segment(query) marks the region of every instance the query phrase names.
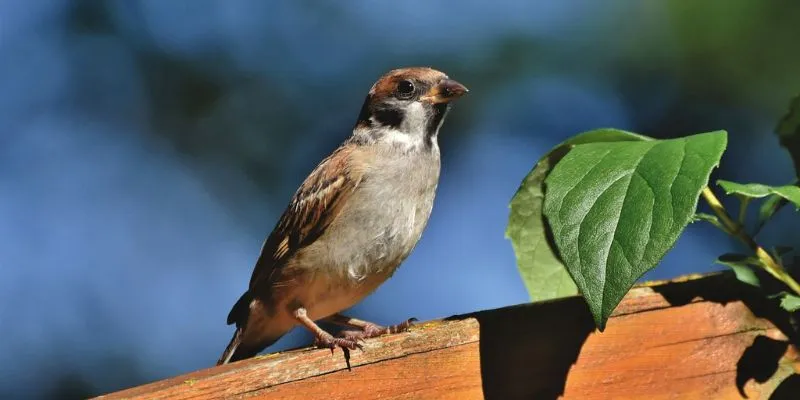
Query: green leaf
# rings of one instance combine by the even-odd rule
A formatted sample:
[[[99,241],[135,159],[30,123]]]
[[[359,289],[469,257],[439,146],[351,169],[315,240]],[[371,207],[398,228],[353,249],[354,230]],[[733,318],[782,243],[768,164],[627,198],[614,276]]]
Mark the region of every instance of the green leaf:
[[[757,287],[761,286],[760,280],[751,266],[758,266],[759,262],[757,258],[740,254],[727,253],[719,257],[715,262],[730,267],[739,281]]]
[[[691,222],[704,221],[710,223],[719,229],[727,233],[729,233],[728,229],[720,222],[718,217],[714,215],[705,213],[696,213],[693,217]]]
[[[542,206],[544,199],[544,180],[554,165],[575,145],[582,143],[639,140],[649,140],[649,138],[623,131],[611,129],[599,129],[575,136],[557,146],[542,158],[524,179],[510,204],[509,220],[505,236],[511,240],[517,261],[518,269],[532,301],[538,301],[578,294],[577,288],[555,252],[549,240],[542,213]]]
[[[769,186],[757,183],[743,184],[733,182],[724,180],[718,180],[717,184],[723,188],[727,194],[739,194],[747,197],[756,198],[764,197],[772,193]]]
[[[796,96],[791,102],[788,111],[777,125],[776,129],[781,145],[787,149],[794,163],[796,172],[796,176],[800,177],[800,96]]]
[[[759,198],[768,196],[773,194],[783,198],[794,204],[796,208],[800,208],[800,187],[793,185],[787,185],[776,187],[755,183],[742,184],[724,180],[718,180],[717,182],[727,194],[734,194],[754,198]]]
[[[773,187],[771,188],[772,192],[777,195],[785,199],[794,204],[795,208],[800,208],[800,187],[793,185],[783,185],[785,186]]]
[[[786,199],[777,195],[770,195],[762,204],[759,209],[757,222],[753,232],[753,236],[757,235],[763,227],[782,207],[788,203]]]
[[[674,244],[680,234],[694,216],[699,195],[708,182],[711,171],[718,164],[727,143],[727,132],[717,131],[672,140],[604,143],[593,143],[576,146],[555,166],[545,181],[547,192],[544,203],[544,214],[552,229],[554,241],[567,268],[587,302],[598,327],[602,330],[612,311],[637,279],[654,267]]]
[[[757,287],[761,286],[760,280],[753,269],[749,266],[745,265],[728,264],[728,267],[732,269],[737,279],[741,282]]]
[[[780,306],[787,311],[794,312],[800,310],[800,297],[792,294],[788,294],[782,295]]]
[[[754,231],[753,236],[757,235],[763,227],[782,207],[788,203],[787,198],[774,194],[772,194],[764,201],[759,209],[758,218]],[[796,186],[800,185],[800,180],[797,180],[790,185]]]
[[[724,265],[737,265],[758,266],[760,265],[757,257],[736,253],[727,253],[718,257],[714,262]]]
[[[538,301],[574,295],[578,293],[576,286],[556,255],[549,246],[541,210],[544,197],[542,183],[550,168],[550,160],[546,158],[539,162],[532,172],[525,178],[510,204],[510,212],[506,235],[511,240],[517,261],[518,269],[532,301]]]

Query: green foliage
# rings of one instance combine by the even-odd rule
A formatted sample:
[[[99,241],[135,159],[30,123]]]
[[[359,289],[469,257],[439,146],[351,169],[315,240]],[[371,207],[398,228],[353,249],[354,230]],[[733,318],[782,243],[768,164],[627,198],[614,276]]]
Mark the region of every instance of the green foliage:
[[[753,233],[755,236],[763,227],[782,207],[789,202],[783,197],[776,195],[771,195],[763,202],[758,212],[758,220]]]
[[[696,213],[693,217],[692,222],[704,221],[712,224],[720,229],[724,230],[724,227],[717,216],[705,213]]]
[[[505,237],[510,238],[516,257],[519,271],[532,301],[538,301],[578,294],[577,288],[549,244],[541,211],[544,197],[543,188],[543,181],[551,166],[552,161],[548,153],[525,178],[510,204],[510,215]]]
[[[781,297],[781,302],[780,304],[783,309],[790,312],[794,312],[800,310],[800,296],[793,295],[786,293]]]
[[[788,185],[776,187],[755,183],[742,184],[718,179],[717,183],[724,189],[727,194],[733,194],[749,198],[760,198],[772,195],[776,195],[793,203],[796,208],[800,208],[800,187],[792,185]]]
[[[552,229],[555,243],[568,270],[586,299],[599,328],[603,329],[607,318],[625,294],[640,276],[655,266],[675,242],[682,231],[694,216],[699,194],[706,185],[712,170],[718,163],[727,143],[727,133],[720,131],[671,140],[591,143],[575,146],[553,169],[546,179],[547,193],[544,203],[544,213]]]
[[[737,279],[742,282],[756,287],[760,287],[761,283],[759,278],[751,267],[760,265],[758,259],[755,257],[738,254],[729,253],[721,256],[716,260],[716,263],[725,265],[732,269]]]
[[[608,141],[634,141],[649,140],[649,138],[623,131],[611,129],[601,129],[580,134],[558,145],[541,159],[523,181],[510,204],[510,212],[506,235],[511,241],[517,260],[518,268],[532,301],[537,301],[578,294],[577,288],[550,244],[542,212],[542,207],[544,196],[544,180],[552,168],[569,150],[573,146],[585,143]]]
[[[753,230],[753,235],[756,235],[767,222],[785,205],[790,202],[794,205],[796,209],[800,207],[800,188],[794,184],[775,187],[757,183],[742,184],[724,180],[718,180],[718,184],[725,190],[726,194],[738,196],[742,202],[740,213],[739,223],[744,224],[747,207],[752,199],[766,198],[759,209],[758,214],[758,219]]]
[[[734,195],[742,201],[737,220],[732,218],[708,185],[709,175],[718,164],[727,145],[727,134],[723,130],[669,140],[658,140],[616,129],[600,129],[575,136],[556,147],[541,159],[524,180],[513,199],[506,236],[511,239],[517,258],[519,270],[534,301],[582,292],[599,329],[603,329],[608,318],[627,292],[643,274],[657,265],[690,222],[706,221],[739,240],[751,250],[752,254],[723,254],[716,262],[730,267],[739,281],[766,291],[757,270],[762,270],[788,286],[793,293],[779,292],[780,306],[791,312],[800,310],[800,285],[783,265],[783,256],[792,248],[778,247],[767,253],[747,232],[746,226],[748,207],[754,200],[765,199],[758,211],[758,221],[753,231],[757,232],[783,205],[791,203],[800,211],[800,180],[790,185],[772,186],[756,183],[743,184],[724,180],[717,181],[728,195]],[[797,166],[800,161],[800,151],[791,144],[800,144],[800,96],[779,126],[782,144],[787,147]],[[714,213],[696,213],[698,198],[701,194]]]

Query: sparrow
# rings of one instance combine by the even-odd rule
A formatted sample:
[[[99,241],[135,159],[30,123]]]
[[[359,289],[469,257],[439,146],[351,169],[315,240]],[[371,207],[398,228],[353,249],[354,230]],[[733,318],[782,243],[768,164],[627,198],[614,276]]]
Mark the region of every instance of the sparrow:
[[[232,338],[216,365],[253,357],[299,324],[311,331],[318,347],[334,349],[339,346],[345,351],[361,348],[360,341],[379,335],[407,330],[414,318],[388,328],[339,313],[354,305],[391,277],[417,244],[431,213],[440,173],[440,151],[436,138],[453,101],[468,92],[467,88],[441,72],[425,66],[390,70],[372,86],[364,102],[351,135],[331,154],[319,163],[297,190],[271,233],[264,241],[247,289],[231,309],[226,322],[237,326]],[[320,319],[351,329],[335,337],[316,325]]]

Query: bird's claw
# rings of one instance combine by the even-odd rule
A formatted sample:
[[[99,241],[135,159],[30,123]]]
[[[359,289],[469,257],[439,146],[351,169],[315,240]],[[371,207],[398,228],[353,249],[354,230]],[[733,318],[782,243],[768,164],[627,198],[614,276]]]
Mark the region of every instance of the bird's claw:
[[[333,354],[333,352],[336,347],[340,347],[344,350],[355,350],[357,349],[362,350],[363,346],[355,340],[349,338],[341,337],[335,337],[329,335],[321,337],[317,337],[315,341],[315,346],[319,348],[329,348]]]
[[[398,324],[385,327],[373,323],[369,323],[360,330],[345,330],[340,332],[339,337],[357,342],[363,342],[367,339],[387,334],[393,334],[407,331],[418,320],[415,318],[411,318]]]
[[[344,330],[339,333],[339,336],[347,340],[351,340],[357,342],[365,342],[366,338],[368,338],[365,331],[361,330]]]
[[[411,328],[418,319],[413,317],[407,320],[395,325],[387,327],[388,333],[399,333],[407,331]]]

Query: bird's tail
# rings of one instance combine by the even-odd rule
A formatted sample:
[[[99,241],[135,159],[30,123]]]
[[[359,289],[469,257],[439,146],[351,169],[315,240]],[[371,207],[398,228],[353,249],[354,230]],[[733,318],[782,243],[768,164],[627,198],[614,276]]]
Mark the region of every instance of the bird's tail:
[[[254,344],[241,341],[243,338],[243,328],[238,327],[235,332],[230,342],[220,357],[216,364],[217,366],[253,357],[267,347],[275,343],[281,336],[264,338],[259,342]]]
[[[237,350],[241,344],[241,340],[243,329],[238,327],[237,328],[230,342],[220,357],[216,364],[217,365],[222,365],[240,359],[247,358],[247,356],[242,356],[240,351],[236,360],[233,356],[237,356]]]
[[[251,357],[257,354],[259,350],[248,350],[246,345],[243,345],[242,341],[249,317],[249,304],[253,298],[249,291],[246,291],[237,301],[232,308],[227,319],[228,325],[236,323],[236,330],[231,340],[217,362],[217,365],[220,365],[239,360]]]
[[[253,335],[254,331],[244,335],[249,322],[250,304],[253,298],[249,292],[245,292],[233,307],[228,317],[228,324],[236,324],[236,330],[230,342],[218,360],[216,365],[220,365],[253,357],[259,353],[263,349],[277,341],[285,332],[271,334],[267,332],[263,335]],[[260,326],[250,327],[257,330]]]

